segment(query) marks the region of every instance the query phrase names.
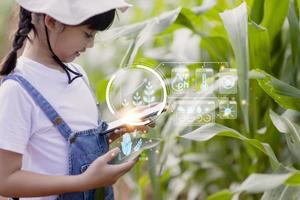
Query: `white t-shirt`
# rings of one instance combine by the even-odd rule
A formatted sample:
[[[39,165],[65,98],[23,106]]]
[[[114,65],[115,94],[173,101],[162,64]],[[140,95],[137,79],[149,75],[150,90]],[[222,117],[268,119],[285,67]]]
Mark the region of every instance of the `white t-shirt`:
[[[65,140],[28,93],[20,84],[13,80],[6,80],[0,87],[0,149],[7,150],[23,154],[23,158],[22,169],[25,170],[48,175],[64,175],[68,174],[68,152],[67,145]],[[70,127],[74,131],[81,131],[97,127],[98,111],[92,94],[82,78],[78,78],[69,85],[66,74],[54,69],[45,66],[26,57],[20,57],[17,62],[15,72],[21,75],[27,80],[44,96]],[[55,199],[56,196],[39,198],[25,198],[23,199],[46,200]],[[84,76],[87,79],[85,72],[80,66],[76,65],[78,69]]]

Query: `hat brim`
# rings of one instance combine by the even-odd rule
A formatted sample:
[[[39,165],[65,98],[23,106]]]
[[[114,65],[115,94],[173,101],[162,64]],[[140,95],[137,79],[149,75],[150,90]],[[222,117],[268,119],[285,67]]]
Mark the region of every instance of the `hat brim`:
[[[64,24],[69,25],[78,25],[90,18],[94,16],[108,11],[113,9],[117,9],[122,12],[124,12],[129,8],[133,6],[122,0],[112,0],[106,1],[108,0],[102,1],[88,0],[84,1],[80,0],[63,0],[65,1],[57,0],[46,0],[48,1],[40,0],[16,0],[19,4],[19,5],[28,10],[35,13],[41,13],[46,14],[52,17],[58,21]]]

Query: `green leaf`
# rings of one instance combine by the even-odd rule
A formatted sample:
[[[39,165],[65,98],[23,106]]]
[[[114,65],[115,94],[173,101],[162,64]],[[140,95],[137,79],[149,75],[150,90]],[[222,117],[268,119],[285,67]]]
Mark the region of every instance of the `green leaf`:
[[[270,113],[270,117],[274,125],[280,132],[284,133],[284,135],[286,139],[288,147],[288,148],[294,157],[300,162],[300,153],[299,155],[300,149],[300,126],[292,121],[293,120],[289,119],[289,111],[286,112],[282,115],[281,116],[276,114],[276,113],[271,110]],[[298,115],[300,115],[299,112]]]
[[[181,27],[185,27],[189,28],[194,31],[200,33],[201,28],[203,28],[202,22],[198,15],[203,13],[212,8],[216,4],[215,0],[214,1],[210,0],[205,0],[201,6],[195,7],[191,10],[187,8],[178,8],[174,10],[163,13],[156,17],[137,23],[119,27],[113,28],[102,33],[97,37],[97,41],[100,41],[105,43],[122,37],[129,38],[135,38],[147,25],[147,24],[151,23],[155,24],[152,30],[153,34],[157,34],[161,33],[166,30],[169,26],[173,24],[178,24],[169,28],[167,32],[171,32]],[[180,27],[177,26],[180,25]]]
[[[275,37],[279,32],[280,31],[286,17],[288,13],[289,5],[289,0],[267,0],[265,1],[264,10],[264,16],[261,25],[267,28],[269,32],[271,43]]]
[[[263,8],[264,10],[264,4],[265,0],[254,0],[251,11],[251,19],[256,22],[255,23],[259,24],[261,21],[263,17],[264,12]]]
[[[177,8],[177,9],[164,13],[157,17],[141,22],[125,26],[115,28],[108,30],[102,34],[99,35],[99,40],[103,42],[106,42],[114,40],[121,37],[131,38],[135,38],[148,24],[155,24],[155,25],[152,30],[153,34],[156,34],[162,32],[172,24],[174,23],[181,11],[181,8]]]
[[[132,53],[134,50],[136,45],[134,44],[136,44],[136,40],[133,40],[130,44],[128,48],[127,49],[127,50],[120,63],[119,67],[121,68],[127,66],[128,66],[129,63],[131,58]]]
[[[253,22],[250,22],[248,28],[249,26],[249,40],[250,60],[250,64],[251,68],[258,68],[263,69],[266,67],[270,66],[270,44],[268,32],[264,27],[260,26]]]
[[[241,140],[259,150],[268,156],[270,160],[270,162],[273,168],[276,169],[281,165],[277,159],[271,147],[267,143],[263,143],[258,140],[254,139],[250,139],[244,136],[235,130],[222,125],[218,124],[211,123],[203,126],[191,132],[181,136],[180,137],[191,140],[198,141],[198,142],[210,140],[212,138],[216,136],[220,136],[229,137]]]
[[[282,185],[282,186],[275,188],[271,190],[265,191],[261,199],[262,200],[275,200],[273,199],[279,200],[294,199],[298,199],[298,198],[300,194],[300,187],[296,187],[292,186]]]
[[[249,110],[248,106],[249,98],[249,81],[248,77],[249,65],[249,58],[248,35],[248,28],[247,9],[245,1],[238,7],[231,10],[228,10],[220,14],[221,17],[228,34],[234,53],[237,67],[238,77],[238,82],[239,94],[241,102],[245,102],[241,104],[241,105],[245,127],[247,132],[249,132]]]
[[[299,20],[296,13],[297,12],[295,6],[294,1],[291,1],[290,4],[289,11],[288,20],[290,27],[290,36],[292,48],[293,54],[296,54],[293,57],[295,57],[299,46]],[[292,59],[294,60],[296,58]]]
[[[291,44],[293,65],[294,69],[298,69],[299,69],[300,65],[300,53],[299,55],[300,47],[300,41],[299,37],[300,33],[299,26],[299,20],[296,13],[297,11],[295,6],[295,2],[291,0],[289,9],[288,20],[290,29],[289,34],[290,32],[290,36]],[[296,71],[298,70],[294,70]]]
[[[286,133],[288,133],[289,129],[288,126],[283,119],[283,117],[282,117],[274,112],[275,111],[270,110],[269,114],[272,122],[273,122],[273,125],[277,128],[279,132]]]
[[[217,3],[216,0],[204,0],[201,6],[194,7],[193,9],[192,9],[195,14],[198,15],[203,13],[213,8],[216,4]]]
[[[272,189],[284,184],[287,185],[293,185],[295,186],[300,184],[300,172],[298,171],[296,172],[285,173],[279,174],[252,174],[239,186],[232,191],[237,192],[243,192],[254,193],[258,193]]]
[[[222,37],[216,36],[217,37],[211,36],[207,37],[202,38],[201,43],[201,48],[205,49],[209,53],[211,60],[216,61],[224,60],[228,60],[232,54],[232,50],[230,45],[226,39]]]
[[[122,60],[122,64],[121,67],[126,66],[130,66],[132,65],[140,47],[155,34],[155,22],[151,21],[144,27],[135,39],[133,45],[130,45],[128,52]],[[129,62],[123,62],[123,60]],[[127,58],[128,56],[128,60]]]
[[[223,190],[221,191],[209,196],[207,199],[208,200],[231,200],[233,195],[233,194],[234,193],[229,190]]]
[[[192,11],[186,8],[182,8],[182,9],[175,22],[175,24],[178,24],[188,28],[198,34],[202,35],[201,32],[201,28],[203,28],[203,22],[202,22],[200,17],[198,16]]]
[[[287,173],[285,174],[252,174],[238,187],[234,189],[234,192],[241,192],[254,193],[258,193],[266,191],[277,187],[285,183],[292,175],[292,173]]]
[[[251,72],[255,73],[260,75],[260,78],[256,78],[261,88],[281,106],[286,109],[293,109],[299,111],[300,111],[300,90],[281,81],[261,70],[252,70]]]
[[[229,195],[239,194],[243,192],[250,193],[259,193],[272,190],[272,189],[277,188],[284,185],[291,186],[296,186],[300,185],[300,171],[285,173],[277,174],[260,174],[256,173],[252,174],[245,179],[239,186],[236,186],[229,190],[225,190],[212,195],[214,197],[221,197],[219,198],[215,198],[220,200],[223,194],[226,199]],[[277,196],[281,195],[282,192],[278,192],[280,193],[276,193],[276,197]],[[279,198],[272,198],[275,199],[281,199]],[[264,198],[266,198],[267,194]]]
[[[300,0],[295,1],[297,2],[298,10],[298,19],[300,19]]]
[[[296,172],[285,181],[285,184],[293,186],[299,185],[300,183],[300,172],[298,171]]]
[[[135,59],[139,49],[144,43],[156,34],[163,32],[166,29],[178,19],[182,12],[184,13],[189,11],[186,9],[182,9],[178,8],[176,10],[163,14],[158,17],[139,23],[125,27],[121,27],[114,29],[106,34],[108,38],[104,36],[104,40],[112,40],[119,37],[133,36],[134,38],[133,42],[130,45],[120,64],[120,67],[123,67],[132,65]]]

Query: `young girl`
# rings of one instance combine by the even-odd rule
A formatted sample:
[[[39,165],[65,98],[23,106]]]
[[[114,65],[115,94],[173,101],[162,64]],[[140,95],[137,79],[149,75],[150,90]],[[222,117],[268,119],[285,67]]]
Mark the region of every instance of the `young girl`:
[[[118,153],[118,149],[109,150],[108,137],[102,133],[108,125],[101,120],[94,97],[89,88],[88,79],[83,69],[79,65],[70,63],[88,48],[92,48],[96,32],[106,30],[113,21],[117,9],[125,9],[131,5],[121,0],[17,0],[20,6],[19,26],[13,40],[12,49],[2,63],[0,74],[2,77],[0,91],[0,195],[8,197],[18,197],[22,199],[43,199],[78,200],[99,198],[102,192],[105,199],[114,199],[111,185],[119,178],[133,167],[136,161],[131,161],[118,165],[109,165],[108,162]],[[18,59],[17,56],[24,45],[24,51]]]

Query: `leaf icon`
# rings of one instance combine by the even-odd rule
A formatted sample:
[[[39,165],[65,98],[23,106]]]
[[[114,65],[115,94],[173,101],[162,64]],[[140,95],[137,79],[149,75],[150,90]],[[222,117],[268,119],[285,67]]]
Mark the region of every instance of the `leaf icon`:
[[[122,151],[124,154],[124,155],[128,156],[131,152],[132,146],[131,138],[129,134],[127,133],[123,135],[123,139],[121,143]]]
[[[134,151],[139,151],[142,145],[142,139],[139,139],[139,140],[134,148]]]

